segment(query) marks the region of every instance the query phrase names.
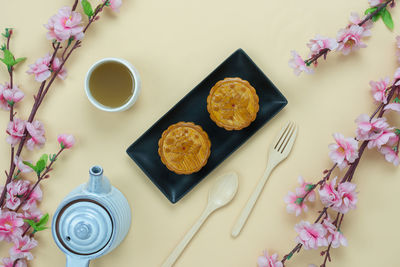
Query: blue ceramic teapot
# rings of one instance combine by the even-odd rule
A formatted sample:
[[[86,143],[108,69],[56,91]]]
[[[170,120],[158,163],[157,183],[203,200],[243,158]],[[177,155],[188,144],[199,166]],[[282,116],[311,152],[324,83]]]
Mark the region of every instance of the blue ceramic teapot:
[[[131,211],[128,202],[122,193],[110,184],[109,180],[103,174],[103,169],[99,166],[94,166],[89,170],[90,178],[88,182],[79,186],[70,193],[61,203],[55,213],[52,223],[52,231],[53,237],[57,245],[67,256],[66,267],[80,267],[89,266],[89,261],[95,258],[105,255],[119,245],[128,233],[131,222]]]

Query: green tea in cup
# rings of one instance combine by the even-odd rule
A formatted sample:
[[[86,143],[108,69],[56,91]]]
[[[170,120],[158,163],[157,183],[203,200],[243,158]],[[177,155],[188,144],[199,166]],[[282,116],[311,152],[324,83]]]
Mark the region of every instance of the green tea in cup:
[[[130,63],[124,60],[110,58],[108,59],[104,59],[94,64],[89,71],[86,78],[86,84],[85,89],[90,101],[97,107],[106,111],[117,111],[124,110],[130,107],[136,99],[140,88],[140,82],[137,72]]]

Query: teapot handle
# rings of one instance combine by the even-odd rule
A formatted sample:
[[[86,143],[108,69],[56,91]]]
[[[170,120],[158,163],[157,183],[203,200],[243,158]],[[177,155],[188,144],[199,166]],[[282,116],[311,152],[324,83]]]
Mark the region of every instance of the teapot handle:
[[[82,259],[77,257],[73,257],[68,255],[67,254],[66,267],[88,267],[89,265],[89,260],[87,259]]]

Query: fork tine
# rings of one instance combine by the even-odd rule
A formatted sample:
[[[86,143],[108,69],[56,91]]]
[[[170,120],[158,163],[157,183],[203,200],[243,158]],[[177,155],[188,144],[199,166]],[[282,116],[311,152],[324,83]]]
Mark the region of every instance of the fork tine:
[[[287,131],[286,131],[283,139],[282,140],[282,141],[277,150],[278,150],[278,152],[282,153],[283,149],[283,148],[287,142],[290,138],[291,134],[293,133],[294,123],[292,122],[289,127]]]
[[[293,123],[290,121],[289,121],[286,126],[282,129],[280,133],[277,137],[277,141],[274,147],[275,150],[279,150],[279,147],[283,145],[282,144],[284,141]]]
[[[297,135],[297,129],[299,128],[294,123],[292,131],[281,151],[281,153],[283,153],[287,151],[288,153],[290,152]]]
[[[273,145],[273,147],[275,150],[277,146],[281,140],[283,135],[287,129],[290,123],[291,123],[289,120],[283,128],[282,127],[278,135],[276,135]]]

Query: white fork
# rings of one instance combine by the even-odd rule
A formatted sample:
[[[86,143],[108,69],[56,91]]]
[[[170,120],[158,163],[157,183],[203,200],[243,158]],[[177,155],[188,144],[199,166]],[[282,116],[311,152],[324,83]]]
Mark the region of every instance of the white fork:
[[[270,175],[273,169],[281,162],[286,159],[292,148],[297,134],[297,128],[296,124],[292,122],[288,122],[284,128],[283,127],[276,139],[269,149],[268,163],[265,171],[263,176],[259,182],[253,193],[250,197],[246,205],[242,211],[232,230],[232,236],[237,237],[242,229],[248,218]]]

